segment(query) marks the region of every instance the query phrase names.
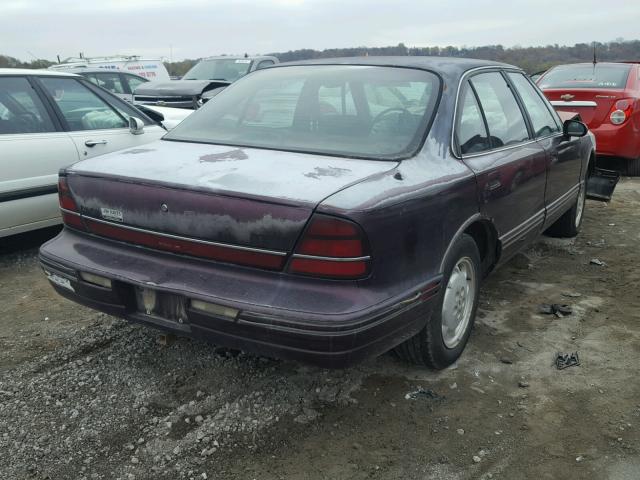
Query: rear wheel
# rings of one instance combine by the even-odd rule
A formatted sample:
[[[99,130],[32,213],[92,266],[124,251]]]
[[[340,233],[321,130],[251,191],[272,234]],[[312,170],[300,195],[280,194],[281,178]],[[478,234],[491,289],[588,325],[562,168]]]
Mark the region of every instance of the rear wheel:
[[[640,157],[639,159],[629,160],[627,162],[627,167],[626,171],[627,175],[632,176],[640,176]]]
[[[580,190],[578,196],[574,205],[557,220],[554,224],[549,227],[545,233],[550,236],[566,238],[575,237],[579,232],[582,223],[586,200],[586,179],[584,184],[580,186]]]
[[[440,294],[435,308],[425,327],[413,337],[394,349],[400,358],[415,364],[424,365],[437,369],[445,368],[459,358],[469,338],[475,318],[478,302],[481,273],[481,261],[477,245],[471,236],[465,234],[454,245],[445,267],[445,275],[443,279],[444,290]]]

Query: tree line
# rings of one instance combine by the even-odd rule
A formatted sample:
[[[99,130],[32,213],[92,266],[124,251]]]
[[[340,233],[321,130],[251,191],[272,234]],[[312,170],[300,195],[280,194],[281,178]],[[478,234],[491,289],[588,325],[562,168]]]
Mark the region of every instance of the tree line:
[[[453,46],[439,47],[407,47],[403,42],[395,46],[379,47],[368,47],[340,48],[320,50],[302,49],[271,53],[283,62],[322,58],[361,56],[399,55],[404,56],[444,56],[483,59],[497,61],[519,66],[530,74],[545,70],[557,64],[593,61],[594,47],[598,61],[640,61],[640,40],[627,41],[620,39],[612,42],[579,43],[572,46],[550,45],[534,47],[526,47],[516,46],[507,48],[500,45],[491,45],[476,47],[457,47]],[[11,57],[0,55],[0,67],[29,68],[45,68],[56,62],[41,59],[28,62],[23,62]],[[199,59],[186,59],[181,61],[164,62],[171,76],[183,76]]]
[[[526,47],[516,46],[507,48],[501,45],[491,45],[476,47],[457,47],[453,46],[439,47],[408,47],[402,43],[395,46],[341,48],[320,50],[306,49],[292,50],[285,52],[277,52],[268,54],[275,56],[282,62],[322,58],[362,56],[408,56],[442,56],[483,59],[502,62],[518,66],[530,74],[544,71],[553,66],[566,63],[589,62],[593,60],[595,47],[597,61],[640,61],[640,40],[625,41],[620,39],[612,42],[579,43],[572,46],[563,46],[558,44],[534,47]],[[165,63],[171,75],[181,76],[199,60],[194,59],[170,63]]]

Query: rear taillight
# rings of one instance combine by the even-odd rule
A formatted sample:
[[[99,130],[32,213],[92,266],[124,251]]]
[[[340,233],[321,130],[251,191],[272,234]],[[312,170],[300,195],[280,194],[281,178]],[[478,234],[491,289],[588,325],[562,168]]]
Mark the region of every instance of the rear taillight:
[[[609,118],[612,124],[616,125],[620,125],[626,122],[631,116],[633,109],[633,99],[623,99],[616,101],[614,105],[611,110]]]
[[[339,279],[355,279],[365,277],[369,272],[370,259],[365,235],[360,226],[349,220],[317,214],[313,217],[297,247],[289,264],[288,272],[292,273]]]
[[[73,198],[72,198],[70,190],[67,183],[66,177],[60,176],[58,182],[58,189],[59,201],[60,207],[66,210],[78,212],[77,206]]]
[[[58,187],[59,203],[61,210],[61,214],[63,222],[66,225],[73,228],[85,230],[85,228],[80,215],[79,210],[68,186],[66,177],[60,175],[58,182]]]

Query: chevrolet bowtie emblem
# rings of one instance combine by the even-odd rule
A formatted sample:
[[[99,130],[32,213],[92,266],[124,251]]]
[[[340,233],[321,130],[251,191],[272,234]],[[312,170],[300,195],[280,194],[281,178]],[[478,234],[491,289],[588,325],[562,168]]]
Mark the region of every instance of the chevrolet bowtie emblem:
[[[562,94],[560,98],[565,101],[569,101],[576,97],[574,96],[576,95],[568,94],[564,94],[563,96]]]

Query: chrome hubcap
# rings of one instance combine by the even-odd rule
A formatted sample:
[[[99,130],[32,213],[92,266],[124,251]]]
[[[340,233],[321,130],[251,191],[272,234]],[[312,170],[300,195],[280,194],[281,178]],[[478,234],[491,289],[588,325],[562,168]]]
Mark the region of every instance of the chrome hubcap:
[[[476,295],[475,269],[473,263],[469,257],[463,257],[456,264],[451,274],[445,291],[442,310],[442,335],[445,346],[451,349],[456,347],[461,341],[469,324]]]
[[[582,185],[580,189],[576,210],[575,222],[575,226],[579,228],[581,221],[584,209],[585,201],[586,189],[586,185]]]

